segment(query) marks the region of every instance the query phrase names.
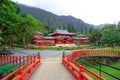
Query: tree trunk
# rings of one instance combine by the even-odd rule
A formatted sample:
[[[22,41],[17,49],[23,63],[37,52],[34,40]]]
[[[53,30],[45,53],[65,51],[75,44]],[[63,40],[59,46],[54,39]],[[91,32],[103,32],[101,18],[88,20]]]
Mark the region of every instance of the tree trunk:
[[[100,44],[99,43],[99,40],[96,40],[96,45]]]
[[[14,33],[12,33],[12,41],[11,39],[12,49],[16,48],[15,47],[14,44]]]
[[[31,44],[31,40],[29,40],[27,44],[28,48],[29,50],[30,48],[29,44]]]
[[[113,44],[111,46],[113,49],[115,45]]]
[[[23,31],[22,40],[23,38],[24,49],[26,49],[26,37],[24,32]]]
[[[29,49],[29,44],[28,46],[29,43],[27,41],[26,45],[26,49]]]

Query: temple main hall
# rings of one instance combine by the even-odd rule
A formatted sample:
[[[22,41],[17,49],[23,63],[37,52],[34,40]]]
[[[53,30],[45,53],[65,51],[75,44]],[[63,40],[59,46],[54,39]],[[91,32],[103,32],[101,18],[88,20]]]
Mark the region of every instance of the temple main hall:
[[[35,35],[34,33],[32,40],[34,45],[37,46],[74,46],[78,44],[89,44],[90,42],[89,36],[88,38],[86,35],[80,34],[76,36],[78,37],[75,37],[76,33],[71,33],[66,30],[58,30],[58,29],[53,33],[49,34],[49,36],[43,36],[43,33],[39,32],[38,31]]]

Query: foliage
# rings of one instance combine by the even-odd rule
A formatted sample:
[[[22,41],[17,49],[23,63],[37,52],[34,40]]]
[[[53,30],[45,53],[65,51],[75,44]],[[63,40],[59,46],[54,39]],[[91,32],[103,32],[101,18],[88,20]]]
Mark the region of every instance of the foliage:
[[[110,57],[104,57],[106,56],[101,57],[97,56],[99,57],[85,57],[77,59],[77,61],[81,63],[81,64],[88,63],[92,65],[96,65],[95,66],[99,65],[98,62],[104,63],[105,64],[109,64],[110,65],[114,63],[119,62],[120,58]]]
[[[100,41],[101,35],[101,30],[99,29],[94,29],[90,32],[89,36],[92,42],[96,42],[96,45],[98,45]]]
[[[7,64],[2,65],[4,66],[0,66],[0,79],[9,74],[20,67],[20,65],[17,65]],[[14,77],[13,75],[12,77]],[[12,67],[12,68],[11,69],[11,67]],[[1,72],[2,72],[2,73],[1,74]],[[10,78],[10,80],[11,80],[11,79]]]
[[[1,13],[0,18],[0,25],[2,33],[2,37],[4,40],[4,44],[7,44],[8,40],[9,42],[11,38],[10,37],[16,30],[15,28],[16,26],[15,27],[16,21],[16,19],[17,15],[16,15],[19,11],[19,9],[17,5],[13,2],[12,2],[9,0],[1,0],[0,3],[0,15]],[[9,38],[8,36],[9,35]]]
[[[113,24],[106,25],[101,29],[96,29],[96,28],[91,31],[89,35],[90,38],[93,43],[96,43],[97,46],[98,44],[101,45],[114,47],[115,46],[120,46],[120,21],[117,25]]]
[[[68,24],[67,30],[70,32],[76,32],[76,31],[73,24]]]
[[[116,26],[112,24],[110,25],[105,26],[102,30],[102,34],[101,41],[102,43],[110,46],[114,46],[118,44],[120,44],[120,32],[118,31],[117,30]]]
[[[117,25],[117,29],[120,33],[120,22],[119,21]]]
[[[40,31],[44,33],[44,32],[47,33],[45,26],[45,25],[33,17],[32,15],[24,13],[22,14],[20,14],[20,10],[17,4],[13,2],[10,0],[0,0],[0,28],[1,26],[0,31],[0,44],[2,40],[3,41],[2,45],[8,45],[8,44],[12,46],[13,49],[15,44],[13,43],[17,43],[22,42],[24,45],[26,49],[28,45],[28,43],[32,42],[30,41],[32,36],[32,35],[38,31]]]
[[[0,55],[9,55],[14,54],[8,50],[6,49],[8,48],[4,48],[0,50]]]
[[[49,33],[52,33],[56,31],[56,29],[64,30],[68,30],[68,32],[75,33],[76,31],[76,30],[73,24],[71,23],[70,23],[66,25],[58,25],[52,28],[49,28],[48,26],[49,31],[50,29]]]
[[[23,42],[23,43],[25,46],[26,49],[28,47],[28,43],[30,43],[31,37],[32,35],[38,31],[44,32],[45,31],[44,26],[44,25],[37,20],[29,14],[22,14],[21,18],[18,20],[20,20],[19,23],[20,21],[19,28],[20,26],[19,31],[21,34],[17,34],[22,37],[21,38]]]
[[[0,29],[0,45],[3,40],[1,36],[2,32]]]

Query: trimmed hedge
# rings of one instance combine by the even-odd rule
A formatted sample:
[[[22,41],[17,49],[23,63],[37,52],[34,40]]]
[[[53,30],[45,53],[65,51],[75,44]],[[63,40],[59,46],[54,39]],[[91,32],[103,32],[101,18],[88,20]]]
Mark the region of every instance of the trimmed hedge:
[[[83,45],[79,46],[34,46],[32,45],[31,44],[30,49],[39,50],[74,50],[87,49],[95,49],[99,47],[94,46]]]

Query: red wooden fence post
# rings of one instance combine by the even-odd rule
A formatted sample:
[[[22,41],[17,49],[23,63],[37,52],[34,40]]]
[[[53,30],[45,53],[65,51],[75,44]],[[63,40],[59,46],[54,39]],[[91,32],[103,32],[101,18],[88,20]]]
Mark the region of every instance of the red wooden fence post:
[[[3,55],[4,65],[6,62],[5,60],[6,56],[7,55]]]
[[[120,51],[118,51],[118,57],[120,57]]]
[[[79,80],[84,80],[84,77],[81,75],[84,71],[84,67],[82,66],[80,66],[79,70],[80,68],[80,71],[79,74],[80,72],[80,76]]]
[[[39,60],[40,58],[40,52],[38,52],[38,56],[37,56]]]
[[[29,57],[30,56],[26,56],[26,62],[29,63],[29,59],[28,61]]]
[[[33,62],[35,63],[36,59],[36,56],[34,56],[34,58]]]
[[[23,61],[22,60],[24,66],[25,62],[25,56],[22,57]]]
[[[32,65],[32,56],[30,56],[30,62]]]
[[[19,60],[20,66],[22,66],[21,61],[21,56],[19,56]]]
[[[13,56],[13,64],[14,66],[16,61],[15,60],[15,56]]]
[[[4,55],[2,55],[2,64],[4,64]]]
[[[11,64],[11,56],[9,56],[9,60]]]
[[[4,64],[4,56],[2,54],[2,64]]]
[[[16,64],[18,64],[18,56],[16,56]]]

